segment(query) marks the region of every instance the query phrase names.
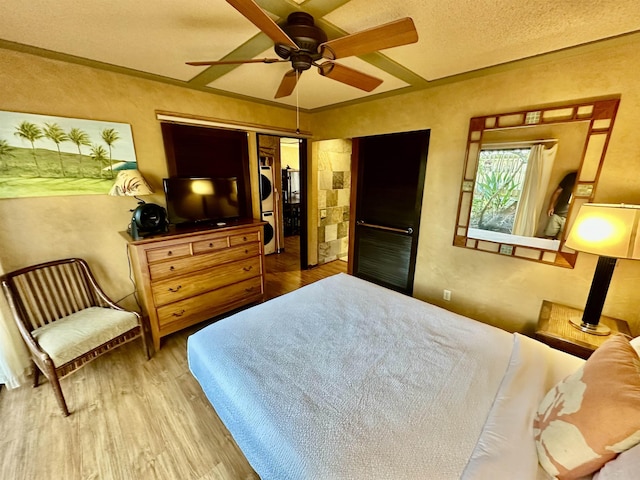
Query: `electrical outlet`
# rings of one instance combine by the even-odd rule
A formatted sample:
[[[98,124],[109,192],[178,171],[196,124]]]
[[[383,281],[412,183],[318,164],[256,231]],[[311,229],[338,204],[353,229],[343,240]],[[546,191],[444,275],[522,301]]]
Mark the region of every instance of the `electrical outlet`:
[[[446,289],[443,292],[443,299],[446,301],[450,301],[451,299],[451,291]]]

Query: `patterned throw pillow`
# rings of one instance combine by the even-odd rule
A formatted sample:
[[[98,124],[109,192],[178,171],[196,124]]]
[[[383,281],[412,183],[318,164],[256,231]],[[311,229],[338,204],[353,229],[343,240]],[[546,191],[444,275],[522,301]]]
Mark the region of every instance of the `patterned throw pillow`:
[[[640,358],[627,339],[621,335],[615,335],[602,344],[580,369],[560,382],[548,392],[539,407],[534,422],[534,431],[540,464],[552,476],[562,480],[576,479],[595,472],[619,453],[628,449],[640,442]]]

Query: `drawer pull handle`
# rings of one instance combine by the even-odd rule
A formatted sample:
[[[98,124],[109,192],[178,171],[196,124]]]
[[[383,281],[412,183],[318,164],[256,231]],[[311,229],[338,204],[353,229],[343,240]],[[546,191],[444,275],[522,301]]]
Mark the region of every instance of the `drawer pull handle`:
[[[250,288],[245,288],[245,291],[248,292],[252,292],[254,289],[254,287],[248,287]]]
[[[172,265],[173,266],[170,266],[169,270],[172,271],[176,270],[174,269],[176,268]]]
[[[249,253],[248,252],[248,249],[245,249],[245,254]]]
[[[213,248],[213,244],[211,241],[209,244],[209,248]]]
[[[247,272],[251,271],[253,267],[251,266],[247,267],[243,267],[243,269],[246,273]]]
[[[243,241],[247,241],[247,237],[245,235],[243,238]]]
[[[181,317],[185,312],[184,308],[183,310],[182,310],[178,312],[174,312],[172,315],[175,317]]]
[[[168,290],[169,291],[174,293],[179,291],[182,287],[183,286],[179,285],[175,288],[169,287]]]
[[[172,251],[168,251],[167,254],[167,256],[169,256],[173,255],[173,252]]]

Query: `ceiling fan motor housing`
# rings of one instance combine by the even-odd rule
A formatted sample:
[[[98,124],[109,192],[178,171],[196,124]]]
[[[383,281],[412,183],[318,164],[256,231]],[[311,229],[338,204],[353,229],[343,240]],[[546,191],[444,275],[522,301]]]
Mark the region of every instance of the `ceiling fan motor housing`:
[[[292,67],[296,70],[300,71],[309,69],[313,62],[321,58],[318,46],[328,40],[328,38],[324,31],[315,25],[313,17],[305,12],[293,12],[288,16],[286,24],[281,27],[284,32],[294,41],[300,50],[293,50],[290,46],[278,43],[275,46],[275,51],[277,55],[284,59],[292,59]]]

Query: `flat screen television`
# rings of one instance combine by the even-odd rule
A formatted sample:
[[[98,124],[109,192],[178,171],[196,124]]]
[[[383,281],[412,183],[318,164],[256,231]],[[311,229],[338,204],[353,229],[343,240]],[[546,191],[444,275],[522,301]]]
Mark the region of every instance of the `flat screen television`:
[[[167,211],[169,223],[176,225],[214,224],[240,218],[240,210],[237,177],[220,178],[204,177],[172,177],[163,179],[163,185],[166,199]]]

